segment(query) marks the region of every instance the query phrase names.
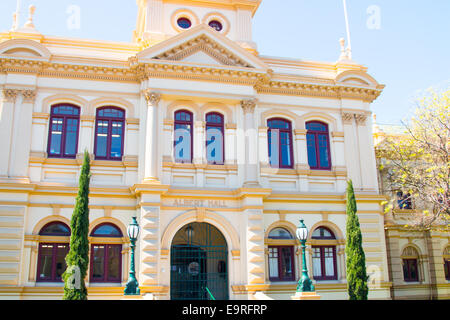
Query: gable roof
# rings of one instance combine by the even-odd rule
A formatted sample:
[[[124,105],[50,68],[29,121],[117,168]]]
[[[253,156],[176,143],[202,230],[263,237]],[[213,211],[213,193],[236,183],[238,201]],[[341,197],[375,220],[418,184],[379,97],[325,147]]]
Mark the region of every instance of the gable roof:
[[[268,70],[269,68],[264,62],[237,44],[205,24],[201,24],[193,28],[146,49],[138,53],[136,56],[138,62],[151,62],[148,60],[165,60],[182,62],[186,59],[186,63],[190,63],[188,57],[201,53],[201,55],[207,55],[219,64],[227,66]],[[210,64],[211,59],[206,59],[206,64]],[[196,64],[202,64],[197,61]]]

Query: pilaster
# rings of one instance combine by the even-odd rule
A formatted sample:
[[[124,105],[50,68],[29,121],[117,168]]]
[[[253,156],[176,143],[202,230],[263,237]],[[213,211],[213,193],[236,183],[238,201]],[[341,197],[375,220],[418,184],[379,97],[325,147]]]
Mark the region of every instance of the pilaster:
[[[12,145],[12,138],[14,115],[15,106],[18,94],[21,92],[15,89],[3,89],[2,106],[0,110],[0,117],[2,124],[0,127],[0,136],[2,137],[0,140],[0,146],[2,151],[0,155],[0,177],[7,177],[9,172],[10,154]]]

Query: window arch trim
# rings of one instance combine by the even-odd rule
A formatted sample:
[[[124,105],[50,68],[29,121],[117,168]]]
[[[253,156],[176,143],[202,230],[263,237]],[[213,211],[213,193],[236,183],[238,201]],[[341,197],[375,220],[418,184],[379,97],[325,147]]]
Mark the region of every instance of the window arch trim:
[[[53,221],[46,224],[41,228],[39,232],[39,236],[50,236],[63,237],[67,237],[71,235],[71,230],[69,226],[63,222],[59,221]],[[46,229],[55,225],[60,225],[69,230],[67,231],[69,232],[64,232],[48,233],[44,233]]]

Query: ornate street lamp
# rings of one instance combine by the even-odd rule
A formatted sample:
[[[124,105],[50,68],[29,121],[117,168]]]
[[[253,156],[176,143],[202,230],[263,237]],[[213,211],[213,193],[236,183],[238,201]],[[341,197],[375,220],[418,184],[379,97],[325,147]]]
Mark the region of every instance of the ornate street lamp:
[[[130,270],[130,274],[124,293],[126,295],[140,295],[139,284],[135,275],[135,260],[134,256],[135,250],[136,245],[135,244],[139,234],[140,228],[136,219],[136,217],[132,217],[132,223],[127,227],[127,233],[130,239],[131,243],[131,257]]]
[[[303,267],[302,271],[302,275],[298,283],[297,292],[314,292],[315,288],[311,280],[308,275],[307,267],[306,262],[306,253],[305,255],[306,247],[306,242],[308,235],[308,230],[304,223],[304,219],[300,219],[300,226],[297,228],[296,233],[297,237],[300,241],[302,246],[302,263]]]

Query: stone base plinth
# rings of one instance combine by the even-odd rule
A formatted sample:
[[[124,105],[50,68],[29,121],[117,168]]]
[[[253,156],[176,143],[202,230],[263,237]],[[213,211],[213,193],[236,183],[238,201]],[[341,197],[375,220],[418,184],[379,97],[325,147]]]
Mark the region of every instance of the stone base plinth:
[[[321,298],[322,297],[316,294],[318,293],[314,292],[296,292],[295,296],[292,296],[291,299],[294,300],[320,300]]]

